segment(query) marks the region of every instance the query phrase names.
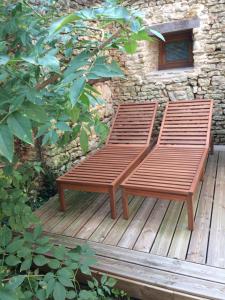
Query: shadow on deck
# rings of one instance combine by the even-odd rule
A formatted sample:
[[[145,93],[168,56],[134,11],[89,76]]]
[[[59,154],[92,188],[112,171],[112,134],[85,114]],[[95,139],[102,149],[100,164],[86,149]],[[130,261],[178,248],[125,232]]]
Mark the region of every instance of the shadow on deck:
[[[96,271],[110,274],[120,279],[120,285],[132,295],[140,299],[168,300],[209,299],[225,299],[225,151],[216,150],[214,154],[209,156],[207,167],[203,182],[199,185],[194,204],[195,214],[195,230],[191,233],[187,228],[187,219],[186,208],[183,203],[158,200],[153,198],[143,197],[130,197],[129,207],[130,211],[130,217],[128,221],[124,220],[122,216],[122,209],[121,192],[117,191],[117,220],[111,220],[110,215],[109,200],[107,194],[85,193],[70,191],[66,192],[66,199],[67,209],[65,213],[59,211],[58,196],[53,197],[39,209],[36,212],[43,224],[45,233],[57,244],[63,244],[69,247],[73,247],[86,241],[97,252],[98,262],[95,268]]]

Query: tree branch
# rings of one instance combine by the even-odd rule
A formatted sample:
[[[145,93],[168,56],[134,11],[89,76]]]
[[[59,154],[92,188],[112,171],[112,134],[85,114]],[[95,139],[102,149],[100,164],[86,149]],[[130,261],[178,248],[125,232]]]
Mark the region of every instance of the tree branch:
[[[40,83],[37,84],[36,87],[37,90],[40,90],[46,87],[47,85],[55,83],[60,77],[60,75],[58,74],[54,74],[53,76],[45,80]]]
[[[123,28],[121,26],[112,36],[105,41],[98,47],[94,50],[92,51],[92,55],[94,55],[96,54],[103,49],[109,44],[113,41],[113,39],[117,38],[118,37],[120,33]],[[56,74],[51,77],[45,80],[40,83],[37,84],[36,87],[37,90],[40,90],[44,88],[50,84],[52,84],[56,82],[60,77],[60,75]],[[106,81],[106,78],[101,78],[103,79],[94,80],[94,83],[102,81]],[[89,83],[93,84],[93,80],[91,81],[90,79]]]

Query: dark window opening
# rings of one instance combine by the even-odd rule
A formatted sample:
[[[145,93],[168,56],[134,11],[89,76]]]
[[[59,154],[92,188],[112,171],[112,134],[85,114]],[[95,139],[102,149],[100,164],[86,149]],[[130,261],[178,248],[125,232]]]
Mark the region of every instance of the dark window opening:
[[[165,34],[164,35],[166,41],[165,42],[161,41],[159,43],[159,70],[177,68],[192,67],[193,65],[193,45],[192,30],[187,30],[189,31],[184,31],[180,32]]]

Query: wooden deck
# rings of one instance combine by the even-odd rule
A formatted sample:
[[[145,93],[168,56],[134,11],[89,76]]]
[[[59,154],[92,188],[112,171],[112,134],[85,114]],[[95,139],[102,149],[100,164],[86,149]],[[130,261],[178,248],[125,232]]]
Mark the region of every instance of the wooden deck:
[[[171,201],[164,201],[146,197],[130,197],[129,202],[130,216],[128,221],[123,219],[122,212],[121,192],[117,191],[117,210],[118,216],[115,221],[110,218],[109,196],[105,194],[87,193],[70,191],[66,192],[67,209],[65,213],[59,211],[58,196],[54,197],[46,203],[36,212],[44,226],[45,232],[57,243],[71,247],[87,241],[96,251],[98,258],[98,263],[94,269],[99,272],[108,273],[120,279],[121,286],[130,292],[130,294],[140,299],[158,300],[201,299],[225,299],[225,151],[215,150],[214,155],[209,155],[204,181],[199,185],[194,204],[195,216],[195,230],[191,233],[187,228],[187,219],[186,208],[183,203]]]

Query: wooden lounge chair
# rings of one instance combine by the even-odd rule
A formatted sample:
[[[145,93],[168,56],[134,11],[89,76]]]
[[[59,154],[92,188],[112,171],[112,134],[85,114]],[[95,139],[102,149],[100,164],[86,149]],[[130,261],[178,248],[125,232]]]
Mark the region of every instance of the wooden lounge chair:
[[[167,200],[171,200],[186,201],[188,213],[188,228],[192,231],[194,226],[193,207],[193,195],[197,187],[198,183],[203,177],[206,161],[210,146],[210,134],[213,104],[213,100],[194,100],[188,101],[170,102],[166,107],[158,141],[156,146],[146,157],[138,167],[134,169],[121,185],[123,189],[123,206],[124,218],[128,219],[128,195],[135,195],[150,196]]]
[[[67,189],[95,192],[106,192],[110,194],[111,217],[116,219],[115,193],[117,188],[126,177],[131,170],[136,167],[150,150],[152,144],[150,141],[157,107],[157,103],[132,104],[124,104],[119,106],[115,117],[109,137],[105,146],[101,149],[70,170],[65,174],[57,179],[61,209],[61,210],[65,211],[64,190]]]

